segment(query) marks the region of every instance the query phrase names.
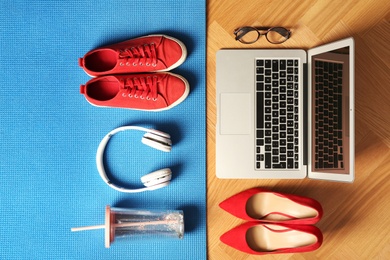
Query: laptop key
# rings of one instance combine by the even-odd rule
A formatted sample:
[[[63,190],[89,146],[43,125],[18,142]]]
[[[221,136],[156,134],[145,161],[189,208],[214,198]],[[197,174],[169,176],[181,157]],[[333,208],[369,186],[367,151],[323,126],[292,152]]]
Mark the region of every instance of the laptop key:
[[[271,168],[272,165],[270,164],[272,164],[271,153],[265,153],[264,164],[265,168],[269,168],[267,169]]]
[[[275,72],[279,71],[279,65],[278,60],[273,60],[272,63],[272,71]]]
[[[257,74],[256,79],[258,82],[263,82],[264,80],[264,75],[258,75]]]
[[[287,161],[287,168],[290,169],[294,168],[294,162],[293,158],[288,158]]]
[[[258,92],[256,93],[257,109],[256,117],[257,125],[256,123],[257,128],[263,128],[264,126],[263,115],[264,117],[264,93],[262,92]]]
[[[286,70],[286,60],[280,60],[280,70]]]
[[[277,169],[286,169],[286,163],[284,162],[283,162],[276,164],[272,164],[272,168]]]

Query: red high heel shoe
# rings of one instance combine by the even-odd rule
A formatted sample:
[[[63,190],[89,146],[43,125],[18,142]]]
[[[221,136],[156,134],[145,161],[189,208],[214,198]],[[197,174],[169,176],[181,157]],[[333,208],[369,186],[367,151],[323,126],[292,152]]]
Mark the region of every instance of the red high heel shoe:
[[[250,221],[259,221],[272,223],[299,224],[313,224],[319,221],[322,216],[323,212],[322,208],[319,202],[311,198],[294,195],[274,192],[259,188],[252,188],[237,194],[227,199],[219,204],[220,207],[231,214],[239,218]]]
[[[294,225],[252,222],[247,222],[227,232],[220,237],[221,242],[238,250],[250,254],[261,255],[268,254],[291,253],[306,252],[313,251],[321,246],[323,239],[322,233],[317,227],[310,225]]]

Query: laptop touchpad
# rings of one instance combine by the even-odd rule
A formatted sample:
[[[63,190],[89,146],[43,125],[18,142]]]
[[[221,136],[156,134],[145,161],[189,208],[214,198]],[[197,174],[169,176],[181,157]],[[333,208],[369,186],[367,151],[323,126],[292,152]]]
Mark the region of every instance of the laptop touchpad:
[[[220,121],[220,133],[228,135],[246,135],[250,134],[251,116],[250,108],[251,104],[251,95],[248,93],[222,93],[220,97],[220,109],[219,113]]]

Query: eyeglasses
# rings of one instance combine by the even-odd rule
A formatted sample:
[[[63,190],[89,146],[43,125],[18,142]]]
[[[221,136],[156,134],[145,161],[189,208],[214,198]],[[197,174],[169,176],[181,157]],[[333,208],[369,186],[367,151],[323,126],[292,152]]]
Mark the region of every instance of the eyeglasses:
[[[261,35],[265,35],[266,38],[270,43],[275,44],[279,44],[284,42],[288,39],[290,38],[291,32],[291,31],[283,27],[270,27],[272,28],[266,27],[240,27],[234,31],[235,37],[236,35],[235,40],[239,41],[242,43],[247,44],[251,44],[255,42],[259,39]],[[266,31],[263,33],[259,31],[261,31]]]

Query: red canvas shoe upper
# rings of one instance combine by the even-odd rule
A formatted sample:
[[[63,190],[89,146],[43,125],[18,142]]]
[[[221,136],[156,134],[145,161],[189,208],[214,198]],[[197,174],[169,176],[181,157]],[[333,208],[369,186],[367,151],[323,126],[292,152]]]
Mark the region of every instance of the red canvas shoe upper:
[[[136,74],[103,76],[91,79],[85,85],[81,85],[80,91],[85,97],[89,103],[96,106],[105,107],[126,108],[139,110],[158,111],[169,109],[179,104],[188,96],[189,90],[189,85],[186,79],[178,75],[170,73],[155,73],[151,74]]]
[[[138,38],[107,46],[89,51],[84,57],[79,59],[79,64],[89,76],[99,76],[111,74],[122,74],[146,72],[168,71],[178,66],[183,63],[186,57],[187,53],[185,45],[180,41],[172,37],[164,35],[152,35]]]

